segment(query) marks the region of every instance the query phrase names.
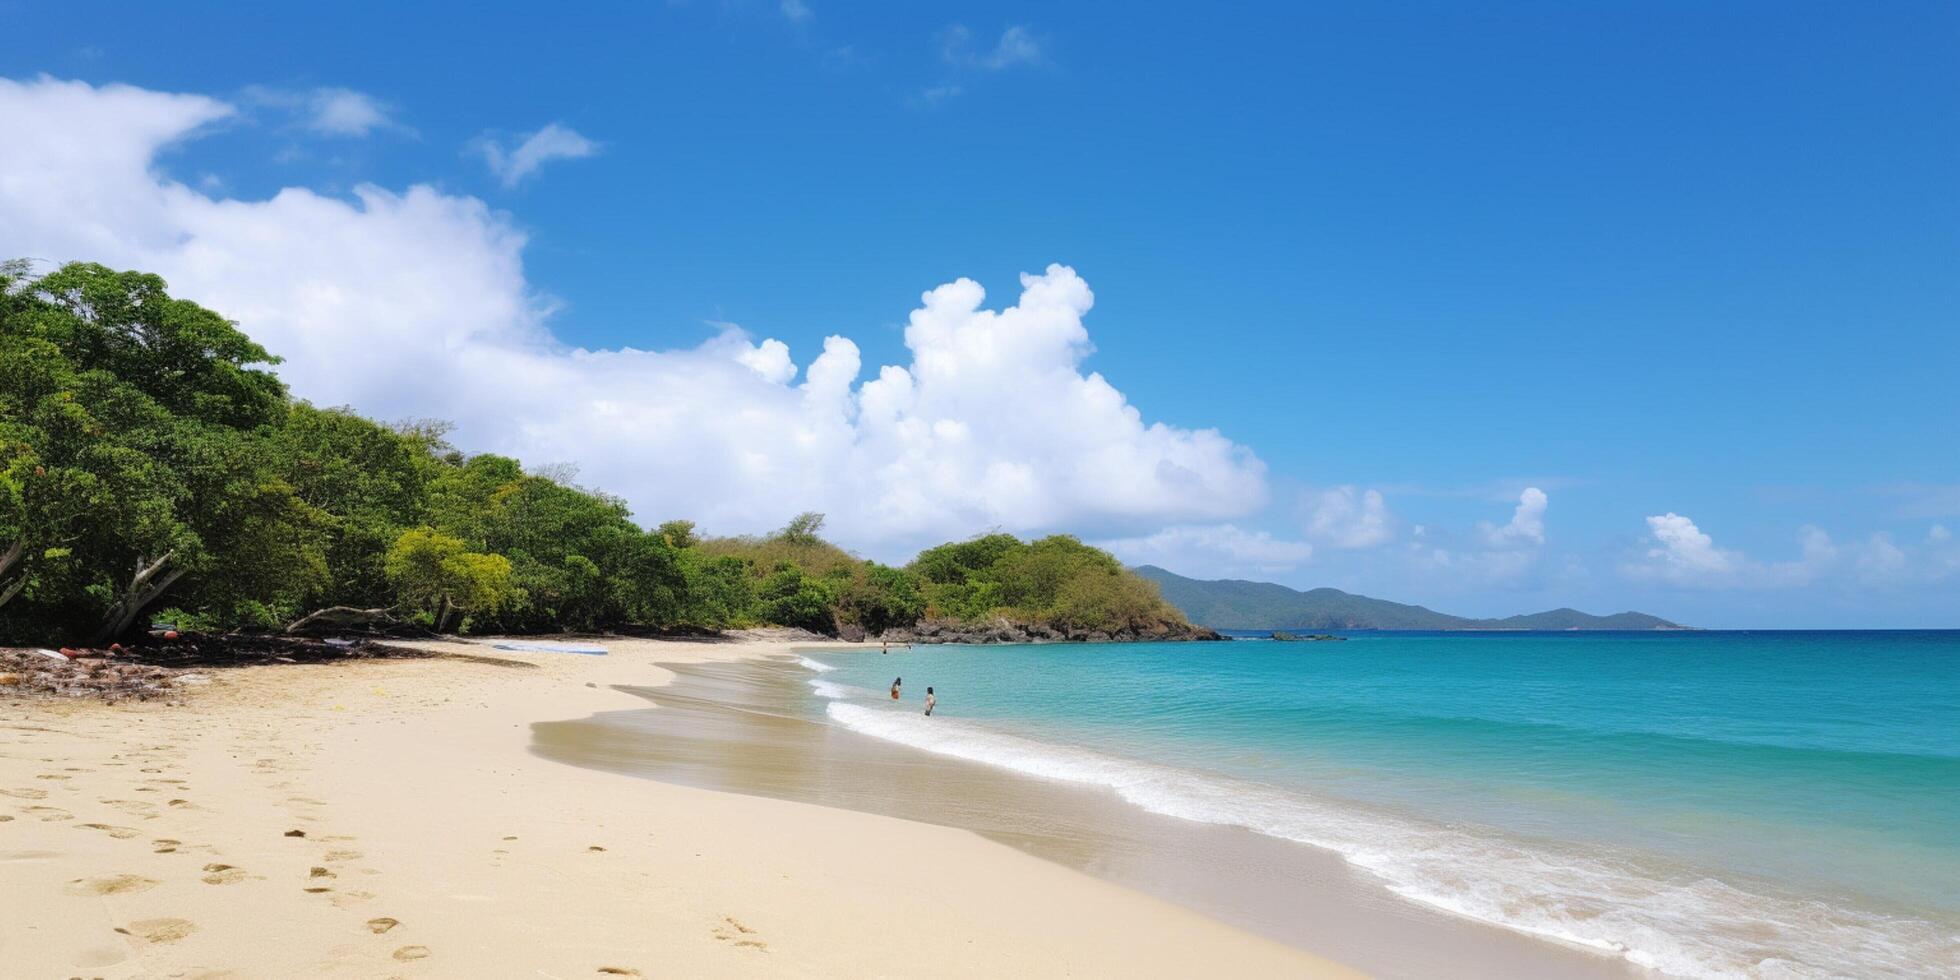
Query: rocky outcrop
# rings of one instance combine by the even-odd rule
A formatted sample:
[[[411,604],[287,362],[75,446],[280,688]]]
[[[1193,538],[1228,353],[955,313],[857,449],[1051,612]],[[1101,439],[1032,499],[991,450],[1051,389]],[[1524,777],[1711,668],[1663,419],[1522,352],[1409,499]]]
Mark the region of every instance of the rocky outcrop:
[[[1040,623],[1019,623],[999,617],[985,621],[923,620],[911,627],[888,630],[881,636],[883,640],[924,644],[949,643],[974,644],[1004,643],[1194,641],[1223,640],[1222,636],[1207,628],[1168,622],[1108,631],[1058,628]]]

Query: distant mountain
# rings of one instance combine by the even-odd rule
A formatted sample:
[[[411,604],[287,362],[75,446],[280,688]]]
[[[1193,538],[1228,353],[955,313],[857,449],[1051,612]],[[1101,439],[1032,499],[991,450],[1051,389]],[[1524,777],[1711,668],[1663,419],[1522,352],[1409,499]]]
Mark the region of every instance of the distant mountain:
[[[1600,617],[1568,608],[1498,619],[1474,619],[1439,613],[1424,607],[1386,601],[1327,588],[1300,591],[1276,584],[1237,580],[1198,580],[1180,576],[1153,565],[1134,567],[1133,572],[1158,584],[1166,600],[1181,610],[1194,623],[1217,629],[1529,630],[1634,630],[1683,628],[1676,624],[1644,613],[1626,612]]]

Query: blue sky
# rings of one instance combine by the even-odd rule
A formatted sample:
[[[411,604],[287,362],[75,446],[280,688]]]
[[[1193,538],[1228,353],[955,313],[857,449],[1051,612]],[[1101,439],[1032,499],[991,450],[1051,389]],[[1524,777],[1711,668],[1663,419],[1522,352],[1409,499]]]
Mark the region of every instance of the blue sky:
[[[967,276],[987,288],[990,309],[1015,304],[1018,276],[1063,263],[1094,291],[1080,373],[1098,372],[1142,417],[1184,431],[1214,429],[1263,464],[1256,487],[1205,483],[1209,498],[1035,490],[1027,507],[967,506],[886,531],[876,507],[836,518],[845,542],[888,558],[935,534],[1068,529],[1178,570],[1340,587],[1482,615],[1569,604],[1599,611],[1635,607],[1703,625],[1960,626],[1960,339],[1960,9],[1947,4],[1319,4],[1207,10],[1146,5],[695,3],[563,13],[524,7],[207,6],[195,11],[23,2],[0,4],[0,77],[202,96],[231,110],[144,148],[150,174],[217,202],[268,202],[287,187],[354,202],[362,185],[484,205],[483,233],[520,236],[522,326],[571,348],[690,351],[736,323],[750,341],[780,340],[804,374],[829,335],[848,336],[865,371],[912,362],[904,329],[924,290]],[[407,411],[456,417],[473,448],[531,447],[470,407],[311,384],[295,356],[295,390],[388,417]],[[0,251],[158,262],[181,288],[199,274],[184,256],[27,233],[9,236],[0,204]],[[653,476],[620,472],[620,488],[650,520],[684,503]],[[510,178],[520,145],[550,125],[567,155]],[[1502,534],[1526,486],[1549,498],[1536,533]],[[562,443],[592,482],[607,485],[607,443]],[[789,493],[726,512],[727,531],[773,520]],[[809,494],[835,512],[864,493],[836,486]],[[1670,537],[1648,518],[1686,516],[1695,534]]]

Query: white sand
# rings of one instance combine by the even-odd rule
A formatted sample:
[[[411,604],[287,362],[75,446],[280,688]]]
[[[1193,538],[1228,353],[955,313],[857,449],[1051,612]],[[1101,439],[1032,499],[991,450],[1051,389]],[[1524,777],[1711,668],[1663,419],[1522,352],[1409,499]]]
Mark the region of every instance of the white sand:
[[[535,667],[522,669],[445,659],[223,670],[179,707],[0,700],[0,972],[10,977],[420,976],[545,977],[781,975],[848,976],[1326,976],[1346,971],[1308,955],[957,830],[775,800],[721,794],[560,765],[529,754],[530,723],[647,706],[607,685],[666,683],[655,662],[786,653],[784,645],[610,642],[610,657],[494,651],[480,645],[430,645]]]

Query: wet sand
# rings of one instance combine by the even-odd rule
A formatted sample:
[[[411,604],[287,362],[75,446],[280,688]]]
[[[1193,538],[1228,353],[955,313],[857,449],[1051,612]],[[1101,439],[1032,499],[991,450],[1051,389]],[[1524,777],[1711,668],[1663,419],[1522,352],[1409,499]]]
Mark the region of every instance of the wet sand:
[[[1142,811],[1104,790],[1025,776],[888,743],[826,723],[807,683],[809,671],[789,660],[672,664],[677,680],[660,688],[625,688],[653,706],[533,726],[535,753],[555,761],[719,791],[818,804],[968,830],[1053,862],[1184,905],[1209,916],[1378,975],[1398,977],[1584,978],[1648,976],[1623,960],[1515,934],[1405,901],[1351,870],[1337,855],[1237,828],[1203,825]],[[928,856],[917,857],[916,875],[942,878],[947,872]]]

